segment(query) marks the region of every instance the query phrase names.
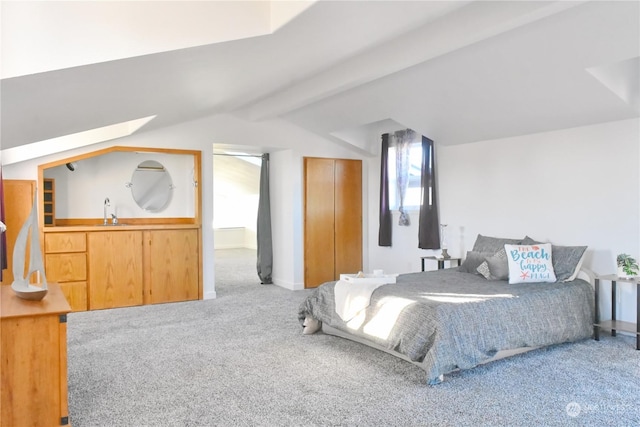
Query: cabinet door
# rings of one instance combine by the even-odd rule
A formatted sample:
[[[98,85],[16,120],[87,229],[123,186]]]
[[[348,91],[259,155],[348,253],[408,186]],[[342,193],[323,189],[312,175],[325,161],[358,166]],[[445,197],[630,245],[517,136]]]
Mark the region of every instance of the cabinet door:
[[[362,269],[362,164],[360,160],[349,160],[337,159],[335,165],[335,206],[334,210],[335,220],[335,267],[336,275],[335,280],[339,279],[340,273],[356,273]]]
[[[304,158],[304,165],[304,265],[304,275],[305,287],[316,287],[325,282],[333,280],[335,276],[334,255],[335,251],[334,240],[334,172],[335,164],[334,159]]]
[[[198,230],[192,229],[185,230],[154,230],[150,232],[149,251],[150,299],[151,303],[159,303],[192,300],[198,299],[199,293],[199,263]]]
[[[89,286],[89,310],[97,309],[141,305],[143,301],[143,270],[142,231],[110,231],[106,232],[94,232],[88,233]]]
[[[5,233],[7,246],[7,269],[3,270],[2,279],[3,284],[12,284],[14,279],[13,268],[13,255],[15,243],[19,232],[30,213],[32,208],[35,189],[35,181],[27,180],[3,180],[3,185],[4,199],[2,203],[5,209],[5,222],[7,229]],[[30,245],[28,240],[26,247],[27,252],[25,258],[26,262],[24,274],[28,271],[29,250]]]
[[[62,367],[64,367],[64,380],[66,385],[66,360],[60,359],[67,356],[62,353],[61,345],[66,347],[66,342],[61,343],[61,334],[66,338],[66,324],[60,322],[58,314],[7,318],[1,321],[2,349],[2,386],[1,391],[2,397],[1,426],[51,426],[60,425],[61,417],[67,414],[60,411],[67,398],[60,395],[64,387],[61,383]]]
[[[73,312],[81,311],[85,311],[88,309],[87,302],[87,281],[82,281],[80,282],[72,282],[58,283],[63,293],[71,308]]]

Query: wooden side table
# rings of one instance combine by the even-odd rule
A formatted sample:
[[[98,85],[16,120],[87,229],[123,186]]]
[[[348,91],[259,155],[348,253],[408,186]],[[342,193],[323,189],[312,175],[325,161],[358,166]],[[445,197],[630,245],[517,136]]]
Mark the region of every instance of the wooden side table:
[[[616,336],[616,330],[634,333],[636,334],[636,349],[640,351],[640,277],[630,278],[619,277],[614,274],[612,275],[597,275],[595,279],[595,312],[594,335],[594,340],[599,340],[600,329],[606,330],[610,330],[612,336]],[[616,290],[617,282],[625,282],[635,284],[637,293],[636,310],[636,323],[627,322],[621,321],[616,319]],[[606,280],[611,281],[612,311],[612,315],[611,320],[601,321],[600,316],[599,304],[600,280]]]
[[[425,269],[425,260],[433,260],[438,262],[438,270],[446,268],[445,267],[445,261],[449,261],[450,262],[450,266],[453,266],[453,261],[457,262],[457,266],[460,266],[461,262],[461,258],[453,257],[445,258],[433,256],[424,256],[422,257],[421,258],[421,268],[424,273]]]
[[[71,309],[58,284],[49,282],[47,295],[40,301],[30,301],[18,298],[9,285],[0,286],[1,349],[0,353],[1,373],[0,402],[2,409],[0,420],[0,426],[63,426],[69,424],[67,380],[67,314]]]

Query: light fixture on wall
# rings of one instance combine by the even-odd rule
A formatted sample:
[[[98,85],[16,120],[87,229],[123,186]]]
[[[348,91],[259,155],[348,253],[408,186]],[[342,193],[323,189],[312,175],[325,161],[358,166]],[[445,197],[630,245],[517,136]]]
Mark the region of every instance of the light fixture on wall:
[[[70,163],[66,163],[66,167],[71,171],[75,171],[77,167],[77,163],[75,162],[68,162]]]

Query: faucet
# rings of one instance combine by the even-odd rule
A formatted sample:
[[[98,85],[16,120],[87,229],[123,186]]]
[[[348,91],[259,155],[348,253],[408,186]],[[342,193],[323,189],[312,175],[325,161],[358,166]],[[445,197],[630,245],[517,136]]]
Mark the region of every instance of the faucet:
[[[110,205],[110,201],[108,197],[104,199],[104,208],[103,206],[104,220],[103,225],[108,225],[107,214],[107,207],[111,206]]]
[[[113,213],[111,214],[112,220],[112,225],[116,225],[118,224],[118,220],[117,216]]]

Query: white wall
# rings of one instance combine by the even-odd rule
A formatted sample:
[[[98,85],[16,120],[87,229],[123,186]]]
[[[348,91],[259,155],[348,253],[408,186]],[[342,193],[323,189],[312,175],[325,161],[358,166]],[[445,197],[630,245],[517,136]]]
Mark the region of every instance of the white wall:
[[[57,218],[103,218],[104,198],[109,197],[111,206],[107,210],[107,215],[114,213],[120,218],[150,218],[194,217],[195,193],[193,185],[194,160],[192,155],[181,155],[162,153],[151,153],[113,152],[75,162],[77,166],[73,173],[64,165],[44,170],[44,178],[55,178],[56,198],[55,212]],[[146,212],[136,204],[127,185],[132,179],[132,175],[138,164],[146,160],[155,160],[162,164],[171,177],[173,187],[169,203],[161,212]]]
[[[215,249],[240,248],[257,249],[257,216],[259,196],[260,171],[259,158],[250,158],[257,161],[258,165],[242,158],[220,155],[214,155],[213,165],[214,183],[214,227]]]
[[[236,249],[240,248],[257,249],[256,239],[257,239],[256,231],[254,230],[243,227],[229,227],[227,228],[214,228],[214,249]],[[254,223],[255,221],[255,214],[254,216]]]
[[[526,236],[560,245],[589,245],[584,265],[602,275],[616,272],[615,256],[623,251],[640,258],[640,178],[638,170],[640,151],[640,120],[634,119],[552,132],[453,146],[436,145],[437,166],[439,194],[440,222],[449,224],[449,253],[460,256],[471,249],[478,233],[491,236],[519,238]],[[371,267],[393,272],[419,271],[419,257],[432,252],[417,249],[417,215],[410,215],[414,225],[408,229],[394,225],[393,248],[378,248],[377,240],[378,215],[376,185],[370,194],[369,213],[372,241],[370,247]],[[635,288],[623,285],[619,289],[619,314],[623,320],[635,321]],[[610,313],[610,299],[605,291],[601,304],[605,317]],[[376,181],[373,172],[378,170],[378,160],[371,160],[369,182]]]
[[[50,163],[58,160],[83,154],[116,145],[125,146],[161,148],[177,148],[189,150],[200,150],[202,154],[202,179],[198,184],[202,191],[203,197],[202,201],[203,283],[204,299],[215,298],[213,254],[213,237],[213,229],[212,224],[213,212],[212,191],[213,185],[212,168],[212,161],[213,149],[207,134],[202,134],[198,123],[190,122],[154,131],[137,133],[131,136],[81,148],[77,148],[59,153],[45,156],[26,161],[3,166],[3,179],[24,179],[37,180],[37,170],[39,164]]]
[[[202,191],[203,279],[204,299],[215,298],[213,215],[213,144],[244,145],[254,145],[271,154],[271,184],[274,261],[273,276],[274,284],[290,289],[303,289],[303,280],[302,173],[304,156],[347,158],[359,158],[355,154],[327,140],[281,120],[262,121],[258,123],[245,121],[236,117],[227,115],[217,115],[153,131],[139,133],[128,137],[23,162],[3,166],[3,179],[37,179],[37,166],[114,145],[165,148],[177,148],[202,151],[202,180],[199,184]],[[363,193],[363,199],[366,207],[367,194]],[[366,228],[367,218],[363,218]]]
[[[450,224],[449,247],[452,254],[461,254],[470,249],[477,234],[520,237],[525,235],[563,245],[589,245],[585,265],[599,273],[615,272],[615,255],[623,251],[640,257],[640,178],[638,174],[640,121],[636,119],[586,127],[450,147],[437,145],[437,153],[441,222]],[[271,153],[271,184],[274,263],[273,276],[275,284],[290,289],[303,289],[302,160],[304,156],[359,158],[354,153],[283,121],[247,122],[231,116],[214,116],[208,118],[81,149],[3,167],[4,179],[37,179],[37,165],[113,145],[124,145],[202,150],[203,234],[204,286],[205,298],[215,298],[213,218],[213,143],[244,145],[252,142]],[[364,163],[364,270],[381,268],[388,272],[419,271],[420,257],[434,252],[417,249],[417,214],[411,214],[412,226],[407,228],[394,227],[393,248],[377,247],[379,181],[379,154]],[[623,319],[633,320],[635,291],[621,285],[619,309]],[[604,297],[603,315],[609,312]]]
[[[270,152],[270,190],[274,260],[272,277],[274,284],[289,289],[303,289],[304,285],[302,208],[303,204],[302,174],[303,168],[303,157],[360,158],[358,155],[328,140],[306,131],[285,121],[277,120],[258,122],[248,122],[229,115],[221,115],[198,121],[199,131],[207,135],[209,141],[217,144],[238,145],[252,145],[260,148],[260,152]],[[363,188],[363,200],[366,205],[367,195]]]

